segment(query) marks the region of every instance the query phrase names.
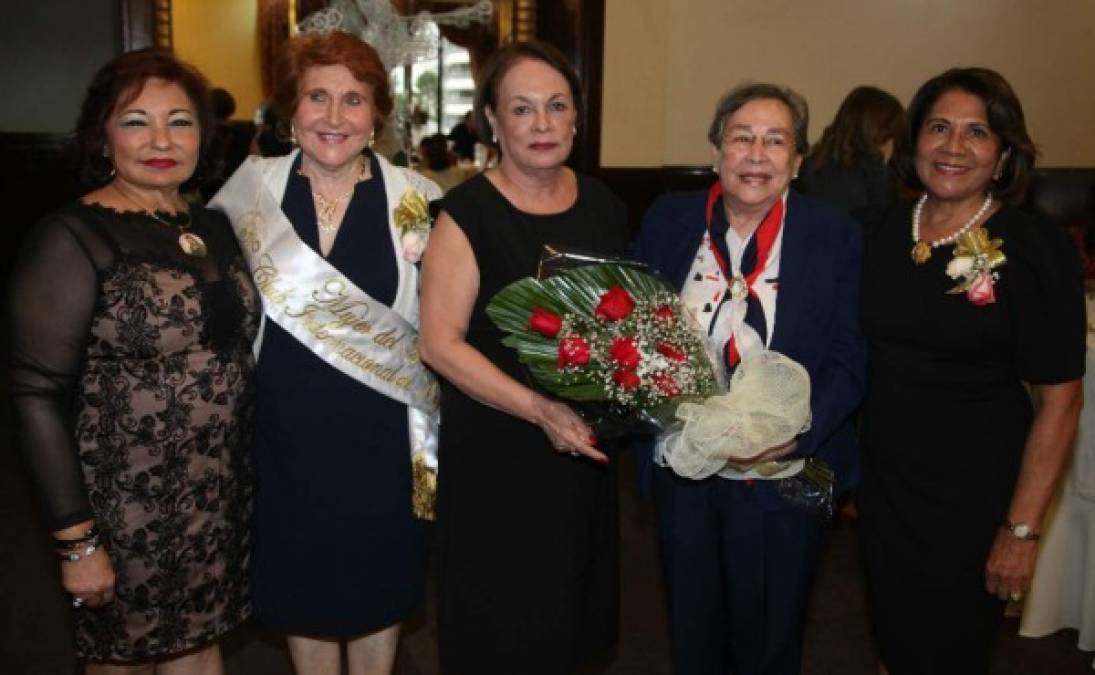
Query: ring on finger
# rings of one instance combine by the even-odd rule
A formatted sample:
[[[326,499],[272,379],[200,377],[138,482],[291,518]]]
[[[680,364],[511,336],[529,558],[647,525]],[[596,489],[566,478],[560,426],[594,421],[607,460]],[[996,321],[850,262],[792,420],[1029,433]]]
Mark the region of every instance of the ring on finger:
[[[72,602],[72,608],[81,608],[84,604],[84,599],[79,597],[73,597]]]

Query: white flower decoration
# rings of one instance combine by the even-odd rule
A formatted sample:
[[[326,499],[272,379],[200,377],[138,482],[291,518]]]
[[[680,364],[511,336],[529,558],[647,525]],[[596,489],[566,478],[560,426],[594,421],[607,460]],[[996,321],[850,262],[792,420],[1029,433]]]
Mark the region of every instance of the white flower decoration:
[[[412,263],[418,262],[421,258],[427,242],[428,236],[427,232],[417,229],[406,231],[401,238],[402,254],[405,260]]]
[[[947,265],[946,270],[946,274],[952,279],[966,278],[974,271],[975,259],[973,256],[955,256]]]

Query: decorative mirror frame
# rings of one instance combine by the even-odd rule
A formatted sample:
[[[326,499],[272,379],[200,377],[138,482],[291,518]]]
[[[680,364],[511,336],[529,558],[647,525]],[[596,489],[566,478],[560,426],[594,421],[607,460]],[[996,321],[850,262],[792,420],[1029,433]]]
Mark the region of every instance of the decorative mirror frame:
[[[171,0],[119,0],[119,15],[120,13],[122,51],[125,52],[152,47],[170,50],[172,46],[172,37]]]
[[[503,45],[511,42],[538,38],[556,45],[570,60],[583,84],[586,103],[585,117],[579,124],[580,131],[569,163],[580,170],[594,174],[600,169],[601,91],[603,64],[603,48],[605,0],[493,0],[497,7],[499,43]],[[155,46],[168,49],[172,47],[171,0],[118,0],[120,9],[122,50],[127,51]]]
[[[121,28],[122,51],[126,52],[155,46],[162,49],[172,49],[171,0],[118,0]],[[496,7],[499,41],[501,45],[535,38],[537,34],[537,0],[493,0]]]

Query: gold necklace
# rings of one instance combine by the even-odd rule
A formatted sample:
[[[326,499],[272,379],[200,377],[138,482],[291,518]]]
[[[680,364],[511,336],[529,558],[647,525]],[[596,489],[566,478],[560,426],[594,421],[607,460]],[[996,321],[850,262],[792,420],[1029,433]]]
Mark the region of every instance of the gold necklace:
[[[183,221],[176,223],[171,222],[160,216],[154,211],[144,206],[134,197],[121,189],[117,182],[112,182],[111,185],[118,194],[140,209],[146,215],[162,224],[175,228],[179,231],[178,242],[179,248],[187,255],[201,258],[207,256],[207,247],[203,239],[195,233],[189,231],[192,221],[188,211],[181,209],[175,213],[184,217]]]
[[[336,219],[336,215],[341,204],[353,195],[357,185],[370,177],[368,173],[368,166],[362,156],[358,158],[358,174],[353,186],[346,192],[334,199],[329,199],[316,190],[312,191],[318,227],[323,233],[332,234],[337,232],[342,221]],[[311,177],[299,167],[296,173],[307,178],[311,181]]]

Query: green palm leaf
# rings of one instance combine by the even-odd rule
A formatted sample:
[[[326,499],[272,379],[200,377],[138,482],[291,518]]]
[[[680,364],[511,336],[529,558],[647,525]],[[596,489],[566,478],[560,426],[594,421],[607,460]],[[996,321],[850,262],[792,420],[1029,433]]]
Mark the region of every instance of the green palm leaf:
[[[558,315],[571,314],[592,318],[603,294],[613,286],[620,285],[636,300],[674,292],[671,286],[663,280],[633,265],[608,263],[569,269],[547,279],[524,278],[505,287],[493,297],[486,308],[486,313],[499,328],[509,334],[503,340],[503,344],[516,350],[521,361],[528,366],[531,374],[541,385],[558,396],[577,401],[600,401],[605,399],[604,385],[596,381],[564,382],[564,372],[557,368],[558,342],[530,329],[529,322],[533,309],[537,307]]]

